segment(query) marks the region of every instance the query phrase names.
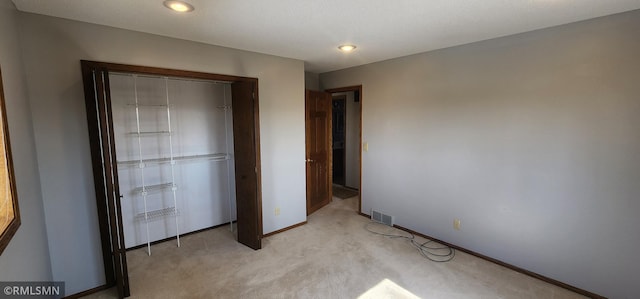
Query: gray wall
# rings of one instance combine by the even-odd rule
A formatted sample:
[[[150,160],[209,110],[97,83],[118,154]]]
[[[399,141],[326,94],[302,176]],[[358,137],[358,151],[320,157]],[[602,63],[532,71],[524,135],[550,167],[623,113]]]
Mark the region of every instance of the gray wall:
[[[43,203],[39,177],[30,107],[28,102],[25,75],[22,63],[22,59],[18,45],[18,14],[12,2],[7,0],[0,0],[0,62],[9,130],[11,141],[18,200],[22,223],[15,235],[0,257],[0,281],[47,281],[52,279],[51,268],[43,209]]]
[[[307,72],[305,72],[305,89],[313,90],[318,91],[320,90],[320,87],[319,74],[315,73]]]
[[[360,172],[359,154],[360,148],[359,140],[360,128],[360,102],[355,102],[354,92],[347,92],[346,111],[346,146],[345,150],[346,160],[346,172],[345,185],[354,188],[359,188]]]
[[[98,286],[104,283],[88,137],[80,67],[80,59],[190,70],[224,74],[257,77],[259,81],[263,216],[264,233],[268,233],[306,220],[304,145],[304,65],[302,61],[236,50],[79,22],[31,14],[22,14],[20,18],[22,47],[34,122],[34,127],[45,208],[47,227],[57,237],[48,239],[52,260],[53,278],[67,281],[67,293],[74,293]],[[277,206],[282,212],[276,217],[273,212]]]
[[[593,292],[614,298],[631,298],[640,294],[637,271],[640,267],[637,250],[640,246],[640,183],[640,83],[640,10],[616,15],[367,65],[321,75],[321,85],[326,88],[363,84],[363,141],[369,143],[369,151],[363,153],[363,212],[368,213],[374,208],[395,216],[398,224],[509,263]],[[452,221],[461,218],[462,230],[454,231]]]

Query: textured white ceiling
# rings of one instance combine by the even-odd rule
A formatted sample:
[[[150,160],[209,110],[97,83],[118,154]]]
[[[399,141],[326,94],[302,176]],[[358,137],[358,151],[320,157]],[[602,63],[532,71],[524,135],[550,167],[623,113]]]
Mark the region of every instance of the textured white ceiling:
[[[166,9],[159,0],[13,0],[19,10],[172,37],[303,60],[307,71],[319,73],[472,42],[568,23],[640,8],[640,0],[396,0],[187,0],[196,7],[193,13],[179,14]],[[359,48],[347,55],[337,50],[337,45],[353,42]]]

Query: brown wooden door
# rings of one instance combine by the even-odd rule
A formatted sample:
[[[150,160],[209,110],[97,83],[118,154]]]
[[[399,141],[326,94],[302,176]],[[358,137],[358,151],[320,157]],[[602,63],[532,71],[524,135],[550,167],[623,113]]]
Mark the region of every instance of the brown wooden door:
[[[91,146],[93,171],[95,180],[105,184],[95,184],[95,188],[98,207],[98,217],[101,234],[101,238],[106,277],[106,284],[110,286],[115,284],[119,298],[129,297],[130,293],[124,235],[122,223],[121,203],[116,162],[115,140],[113,129],[108,71],[84,62],[82,67],[90,142]]]
[[[260,192],[259,145],[259,138],[257,133],[259,126],[258,113],[256,82],[243,82],[232,83],[232,101],[235,167],[236,185],[236,200],[237,218],[238,242],[256,250],[261,248],[262,226]]]
[[[330,152],[331,148],[331,109],[332,99],[329,93],[307,90],[306,95],[305,107],[306,121],[306,172],[307,194],[307,216],[329,203],[332,195],[331,188],[331,174],[330,170],[331,160]]]

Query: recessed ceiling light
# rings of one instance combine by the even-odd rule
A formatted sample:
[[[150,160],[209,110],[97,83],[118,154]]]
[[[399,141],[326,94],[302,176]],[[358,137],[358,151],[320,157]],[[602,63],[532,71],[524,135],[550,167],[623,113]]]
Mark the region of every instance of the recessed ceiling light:
[[[190,12],[194,10],[194,7],[190,4],[182,1],[168,0],[163,2],[164,6],[174,11],[179,12]]]
[[[354,45],[341,45],[337,48],[344,52],[350,52],[356,49],[356,46]]]

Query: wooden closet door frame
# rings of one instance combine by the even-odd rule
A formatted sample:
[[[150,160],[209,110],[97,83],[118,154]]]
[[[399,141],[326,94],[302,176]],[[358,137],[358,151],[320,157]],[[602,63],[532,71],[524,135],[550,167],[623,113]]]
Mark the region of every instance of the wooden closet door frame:
[[[108,72],[114,72],[216,81],[232,83],[251,83],[244,85],[252,86],[252,110],[253,118],[248,126],[253,126],[255,133],[248,142],[252,144],[254,152],[252,157],[245,157],[255,160],[255,194],[255,198],[242,199],[237,197],[236,201],[245,200],[245,204],[249,204],[257,206],[252,210],[253,214],[242,219],[250,219],[255,222],[243,227],[248,227],[255,231],[250,234],[251,242],[240,242],[254,249],[260,249],[263,235],[262,220],[262,208],[260,142],[258,91],[258,79],[254,78],[161,68],[81,60],[90,143],[100,231],[106,280],[105,287],[118,286],[119,297],[129,297],[128,276],[126,266],[126,258],[122,231],[121,210],[118,197],[111,203],[105,193],[114,192],[120,194],[117,188],[117,172],[115,150],[115,140],[111,139],[109,145],[112,149],[108,156],[114,163],[105,163],[105,145],[103,141],[114,136],[105,132],[112,123],[108,78]],[[115,190],[106,183],[106,177],[108,173],[113,174],[116,184]],[[94,78],[96,72],[107,77],[101,83],[96,85]],[[117,264],[124,265],[124,277],[118,277]],[[104,97],[104,103],[97,103],[96,98],[99,95]],[[236,173],[236,190],[240,181]],[[245,211],[237,211],[238,216]],[[120,285],[124,280],[124,286]]]

